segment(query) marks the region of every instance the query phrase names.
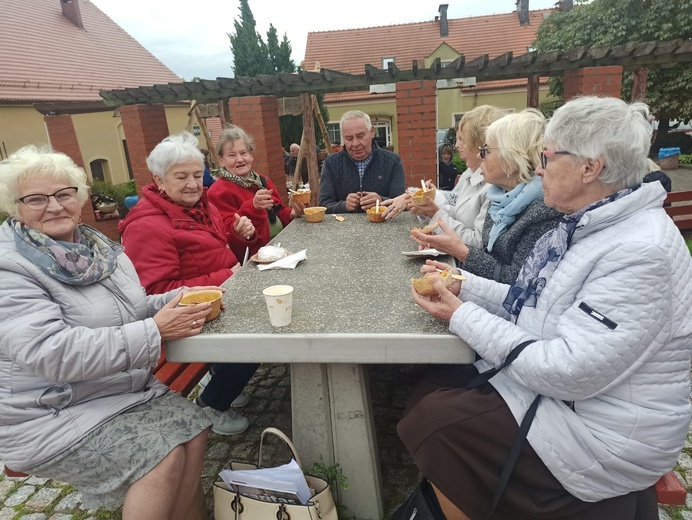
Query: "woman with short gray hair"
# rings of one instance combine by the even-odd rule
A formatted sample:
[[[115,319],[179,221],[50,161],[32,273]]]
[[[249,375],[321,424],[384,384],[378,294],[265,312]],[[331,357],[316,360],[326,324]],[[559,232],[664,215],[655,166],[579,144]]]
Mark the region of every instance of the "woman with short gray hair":
[[[460,378],[442,392],[419,389],[408,413],[398,425],[399,434],[432,485],[447,519],[486,518],[511,446],[519,446],[518,459],[495,510],[496,517],[520,520],[566,518],[573,520],[658,520],[655,482],[673,468],[684,445],[692,413],[689,364],[692,351],[692,260],[680,232],[661,206],[667,193],[659,183],[642,184],[651,134],[646,105],[609,98],[584,97],[572,100],[556,111],[545,132],[546,145],[537,174],[542,178],[546,204],[565,214],[557,228],[539,239],[513,284],[505,285],[464,272],[468,280],[448,290],[435,276],[433,284],[439,295],[429,300],[413,293],[414,300],[433,316],[450,322],[450,329],[476,351],[479,359],[465,381]],[[500,369],[485,385],[469,390],[464,388],[473,375],[495,367]],[[518,426],[531,411],[536,411],[524,445]],[[431,262],[424,271],[449,268],[445,264]]]

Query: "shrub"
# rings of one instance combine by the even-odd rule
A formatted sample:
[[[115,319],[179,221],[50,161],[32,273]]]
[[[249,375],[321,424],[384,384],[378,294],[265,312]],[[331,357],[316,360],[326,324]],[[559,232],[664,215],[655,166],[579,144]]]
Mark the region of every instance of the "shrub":
[[[460,174],[464,172],[467,168],[467,166],[465,161],[461,159],[457,153],[455,153],[452,159],[452,163],[456,166]]]
[[[692,239],[688,240],[686,242],[691,255],[692,255]]]
[[[660,137],[652,146],[650,150],[650,156],[657,157],[659,148],[679,147],[681,151],[681,154],[692,154],[692,136],[682,132],[669,132],[669,133]]]
[[[679,163],[682,164],[692,165],[692,155],[684,155],[684,154],[679,156]]]
[[[99,193],[116,201],[119,208],[124,207],[124,199],[129,196],[137,194],[136,191],[134,180],[122,184],[114,185],[104,181],[94,181],[92,184],[92,193]]]

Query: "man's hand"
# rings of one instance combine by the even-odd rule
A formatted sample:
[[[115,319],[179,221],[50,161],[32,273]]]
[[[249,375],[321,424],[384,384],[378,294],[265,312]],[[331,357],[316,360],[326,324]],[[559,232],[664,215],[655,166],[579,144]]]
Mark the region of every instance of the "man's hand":
[[[255,232],[255,228],[251,221],[247,217],[243,216],[242,217],[236,213],[234,216],[235,220],[233,228],[234,232],[239,236],[247,240],[251,239]]]
[[[417,230],[411,231],[411,238],[424,248],[433,248],[443,253],[449,254],[457,258],[462,262],[465,262],[469,252],[469,248],[453,230],[438,218],[439,228],[444,232],[441,234],[424,234]]]
[[[360,191],[355,193],[350,193],[346,198],[346,210],[349,212],[354,212],[360,207],[361,201],[361,195]]]
[[[382,202],[382,197],[378,193],[374,192],[360,192],[360,207],[365,211],[372,207],[376,206],[377,201]]]
[[[273,190],[263,189],[259,189],[255,194],[253,201],[253,206],[258,210],[265,210],[270,209],[273,205],[273,201],[271,196]]]
[[[444,284],[439,277],[434,277],[431,281],[433,286],[438,293],[429,299],[422,296],[412,287],[412,293],[415,302],[434,317],[448,322],[456,310],[460,307],[463,302],[452,292],[446,288]]]

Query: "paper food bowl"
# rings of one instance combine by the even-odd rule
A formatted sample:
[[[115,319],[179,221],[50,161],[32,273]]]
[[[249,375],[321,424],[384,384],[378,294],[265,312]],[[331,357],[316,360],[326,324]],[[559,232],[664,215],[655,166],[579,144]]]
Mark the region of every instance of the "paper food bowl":
[[[211,302],[212,306],[212,311],[207,315],[206,320],[208,322],[214,320],[219,316],[221,308],[221,303],[222,291],[209,289],[209,290],[192,291],[184,295],[179,305],[182,306],[188,306],[206,302]]]
[[[307,222],[316,223],[322,222],[324,218],[326,211],[327,207],[309,207],[304,209],[305,218]]]
[[[420,189],[411,195],[411,198],[414,204],[419,206],[424,205],[428,203],[428,199],[434,200],[436,193],[436,188],[432,187],[434,188],[428,189]]]
[[[307,189],[302,189],[295,191],[291,192],[291,195],[293,203],[304,204],[302,205],[309,204],[311,199],[311,190]]]
[[[432,283],[432,278],[438,276],[443,282],[448,289],[452,284],[452,280],[451,271],[446,270],[439,273],[432,273],[422,277],[411,279],[411,283],[416,291],[423,296],[431,296],[437,294],[437,292]]]
[[[384,213],[386,209],[383,205],[378,207],[374,206],[365,211],[371,223],[372,222],[384,222]]]

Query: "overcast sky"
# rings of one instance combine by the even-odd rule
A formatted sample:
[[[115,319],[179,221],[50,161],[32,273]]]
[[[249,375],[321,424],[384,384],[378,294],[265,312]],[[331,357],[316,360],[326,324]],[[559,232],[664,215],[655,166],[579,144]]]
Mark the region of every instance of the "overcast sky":
[[[233,32],[233,21],[239,18],[239,0],[197,0],[191,3],[166,0],[90,0],[175,73],[188,81],[196,76],[206,79],[233,76],[230,43],[227,34]],[[265,41],[270,22],[276,27],[280,39],[286,34],[292,46],[294,60],[298,66],[304,57],[308,32],[379,26],[434,20],[439,4],[448,1],[448,18],[456,18],[514,11],[516,0],[442,0],[436,2],[423,2],[412,0],[352,0],[344,2],[309,0],[250,0],[249,4],[257,24],[257,29]],[[557,0],[530,0],[530,9],[553,8]]]

